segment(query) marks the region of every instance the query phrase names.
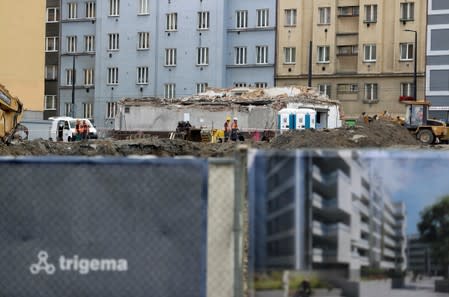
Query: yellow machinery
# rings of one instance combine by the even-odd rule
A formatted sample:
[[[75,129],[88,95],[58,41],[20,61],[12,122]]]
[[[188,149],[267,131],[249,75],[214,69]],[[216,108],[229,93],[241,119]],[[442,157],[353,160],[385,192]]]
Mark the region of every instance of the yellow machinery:
[[[20,128],[22,128],[19,123],[21,119],[23,111],[23,105],[17,97],[13,97],[9,92],[4,86],[0,84],[0,138],[4,143],[9,143],[14,136],[15,132]],[[26,132],[27,134],[26,128],[23,128]]]
[[[431,144],[437,141],[448,142],[449,138],[449,128],[445,122],[434,119],[428,119],[428,107],[430,106],[430,102],[426,101],[402,101],[402,103],[406,104],[406,114],[404,120],[404,126],[410,131],[416,135],[417,139],[426,144]]]

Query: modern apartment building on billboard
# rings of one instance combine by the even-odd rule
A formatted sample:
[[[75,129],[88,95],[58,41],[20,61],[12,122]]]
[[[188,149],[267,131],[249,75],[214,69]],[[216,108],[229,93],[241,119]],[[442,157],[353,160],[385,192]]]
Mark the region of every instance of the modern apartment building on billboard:
[[[286,0],[278,2],[277,50],[276,81],[277,86],[297,84],[308,85],[309,61],[309,42],[312,41],[311,69],[312,75],[312,86],[327,94],[333,99],[340,100],[346,117],[358,117],[363,111],[369,114],[380,113],[386,110],[393,114],[404,114],[404,108],[399,99],[413,96],[415,39],[413,31],[417,32],[418,41],[417,68],[418,85],[417,94],[418,99],[424,99],[425,46],[426,22],[426,0],[341,0],[337,1],[323,0],[305,1]]]
[[[431,102],[430,113],[430,117],[434,117],[445,121],[449,121],[449,36],[449,1],[445,0],[428,0],[428,13],[427,36],[427,54],[426,77],[426,98]]]
[[[73,100],[76,115],[95,119],[96,125],[100,127],[113,127],[115,117],[117,113],[117,101],[124,98],[160,97],[171,98],[187,96],[202,92],[208,87],[252,86],[272,87],[274,83],[274,68],[276,9],[274,0],[252,1],[248,0],[242,1],[207,0],[197,1],[118,0],[96,1],[62,0],[61,53],[61,114],[70,115]],[[75,77],[75,99],[72,99],[72,77]],[[75,71],[73,71],[73,58],[75,62]]]
[[[405,206],[402,202],[393,203],[388,192],[382,185],[378,177],[370,170],[370,166],[355,152],[344,151],[337,153],[299,152],[293,153],[268,153],[256,155],[253,164],[255,170],[250,175],[255,181],[250,202],[251,208],[252,242],[254,246],[252,260],[256,270],[283,269],[337,271],[348,278],[358,280],[362,267],[373,267],[387,269],[405,269]]]

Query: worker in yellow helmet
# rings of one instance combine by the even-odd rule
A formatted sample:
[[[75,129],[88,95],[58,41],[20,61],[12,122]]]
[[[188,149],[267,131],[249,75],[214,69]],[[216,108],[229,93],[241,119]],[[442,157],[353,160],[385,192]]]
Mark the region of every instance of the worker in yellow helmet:
[[[230,136],[231,128],[231,118],[232,117],[228,116],[227,115],[226,120],[224,124],[224,135],[225,141],[228,141]]]

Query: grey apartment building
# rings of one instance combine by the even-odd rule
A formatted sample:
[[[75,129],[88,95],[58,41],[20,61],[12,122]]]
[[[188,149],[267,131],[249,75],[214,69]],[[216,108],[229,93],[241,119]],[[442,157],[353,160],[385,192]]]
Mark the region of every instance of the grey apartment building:
[[[274,0],[250,1],[234,1],[216,0],[188,1],[170,0],[166,1],[148,0],[61,0],[61,11],[60,114],[71,115],[72,101],[74,101],[75,115],[81,117],[94,118],[98,127],[113,127],[117,108],[117,101],[123,98],[160,97],[171,98],[187,96],[202,92],[208,87],[254,86],[271,88],[274,84],[274,69],[276,8]],[[75,95],[73,100],[73,79],[75,79]]]
[[[449,1],[445,0],[428,0],[428,14],[427,37],[427,52],[426,79],[426,98],[431,102],[430,113],[430,117],[434,117],[445,121],[449,121],[449,37]]]
[[[393,203],[389,194],[366,164],[362,162],[356,152],[344,151],[328,155],[319,153],[303,152],[288,155],[275,153],[257,156],[254,160],[258,173],[250,173],[257,186],[251,192],[251,211],[252,241],[254,245],[251,261],[257,271],[263,271],[268,269],[323,270],[337,271],[351,279],[359,279],[361,267],[374,267],[386,269],[405,269],[406,262],[405,255],[405,206],[402,202]]]

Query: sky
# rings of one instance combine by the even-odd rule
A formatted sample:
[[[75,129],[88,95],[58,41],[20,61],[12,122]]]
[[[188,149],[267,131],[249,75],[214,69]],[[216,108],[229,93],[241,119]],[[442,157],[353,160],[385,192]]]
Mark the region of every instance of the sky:
[[[438,201],[438,199],[445,195],[449,195],[449,152],[425,151],[368,151],[362,154],[364,158],[371,160],[371,166],[382,178],[382,183],[390,190],[392,197],[392,201],[402,201],[406,204],[407,220],[407,226],[406,230],[407,234],[412,234],[419,233],[416,226],[420,219],[420,212],[426,207]]]

